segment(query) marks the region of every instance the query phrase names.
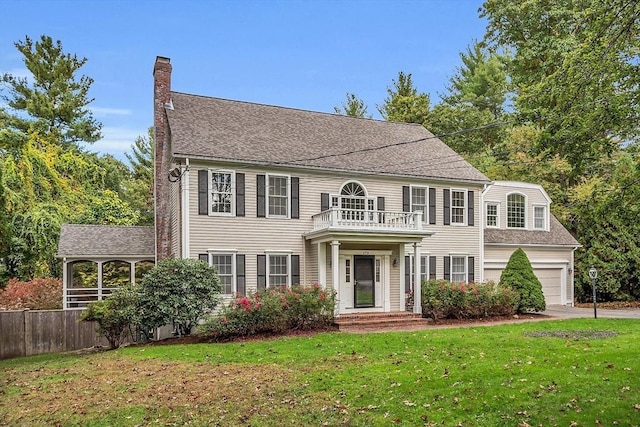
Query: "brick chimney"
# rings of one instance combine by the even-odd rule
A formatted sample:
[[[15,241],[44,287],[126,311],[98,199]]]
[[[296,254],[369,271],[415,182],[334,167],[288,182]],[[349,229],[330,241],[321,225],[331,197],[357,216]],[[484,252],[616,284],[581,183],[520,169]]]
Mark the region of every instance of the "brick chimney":
[[[168,177],[172,162],[170,132],[165,105],[171,102],[171,76],[172,68],[169,58],[157,56],[153,70],[154,82],[154,119],[155,141],[154,178],[155,222],[156,256],[156,261],[171,257],[171,229],[169,196],[170,191]]]

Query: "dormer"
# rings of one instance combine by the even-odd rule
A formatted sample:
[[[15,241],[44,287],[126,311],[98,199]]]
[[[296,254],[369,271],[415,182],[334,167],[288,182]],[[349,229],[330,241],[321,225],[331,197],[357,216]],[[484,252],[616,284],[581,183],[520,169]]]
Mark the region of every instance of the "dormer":
[[[550,208],[551,200],[547,193],[540,185],[513,181],[496,181],[483,191],[484,210],[483,215],[485,228],[491,228],[515,230],[542,231],[550,231]]]

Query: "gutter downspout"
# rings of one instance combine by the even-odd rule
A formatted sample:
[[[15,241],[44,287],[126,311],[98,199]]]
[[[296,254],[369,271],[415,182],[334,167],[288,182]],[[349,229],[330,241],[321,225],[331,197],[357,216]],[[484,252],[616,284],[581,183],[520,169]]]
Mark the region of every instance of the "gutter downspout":
[[[181,177],[182,175],[181,184],[181,225],[181,258],[185,259],[190,257],[190,244],[189,233],[190,229],[189,222],[189,195],[190,191],[189,168],[190,165],[188,157],[185,160],[185,166],[182,170]]]

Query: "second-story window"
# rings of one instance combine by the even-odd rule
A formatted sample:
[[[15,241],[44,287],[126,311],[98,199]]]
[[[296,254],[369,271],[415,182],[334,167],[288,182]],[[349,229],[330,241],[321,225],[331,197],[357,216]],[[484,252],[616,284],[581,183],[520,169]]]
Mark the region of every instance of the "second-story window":
[[[454,224],[465,225],[465,206],[466,192],[463,190],[451,190],[451,223]]]
[[[421,187],[411,186],[411,213],[418,211],[422,212],[422,221],[426,223],[429,220],[428,215],[428,187]]]
[[[211,213],[218,214],[232,214],[233,204],[233,173],[225,171],[211,171]]]
[[[487,210],[486,211],[486,223],[487,227],[498,227],[498,205],[495,203],[488,203],[486,206]]]
[[[544,206],[534,206],[534,228],[540,230],[544,230],[547,228],[546,225],[546,207]]]
[[[507,195],[507,228],[525,228],[526,221],[525,220],[525,199],[524,195],[516,193]]]
[[[268,213],[270,217],[288,217],[289,195],[289,188],[288,184],[289,180],[288,176],[269,175],[268,180]]]

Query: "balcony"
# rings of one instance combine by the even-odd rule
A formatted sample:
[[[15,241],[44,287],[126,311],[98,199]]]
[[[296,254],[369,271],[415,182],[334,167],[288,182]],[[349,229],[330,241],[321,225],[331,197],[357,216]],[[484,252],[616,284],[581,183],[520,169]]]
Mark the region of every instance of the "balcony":
[[[307,239],[336,238],[347,236],[378,236],[379,239],[386,240],[385,237],[396,240],[400,237],[416,239],[421,239],[434,233],[423,228],[422,212],[402,212],[344,209],[335,207],[312,216],[314,229],[304,235]]]

